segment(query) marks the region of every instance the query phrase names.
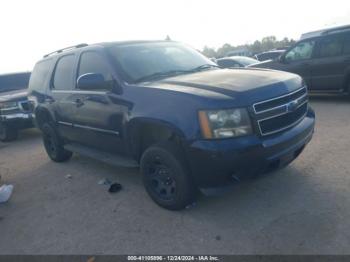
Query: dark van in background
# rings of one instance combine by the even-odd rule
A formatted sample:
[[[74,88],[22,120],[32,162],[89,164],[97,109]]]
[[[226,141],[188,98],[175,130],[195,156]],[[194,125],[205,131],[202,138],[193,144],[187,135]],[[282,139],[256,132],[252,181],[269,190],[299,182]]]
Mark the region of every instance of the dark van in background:
[[[27,97],[27,89],[31,72],[24,72],[22,73],[15,73],[0,75],[0,140],[4,142],[11,141],[15,140],[18,136],[18,130],[31,127],[33,126],[32,121],[32,115],[30,112],[29,103]]]
[[[333,92],[349,94],[350,88],[350,25],[346,26],[338,27],[303,34],[300,41],[290,48],[277,59],[251,65],[251,67],[268,68],[290,72],[298,74],[303,77],[307,84],[310,91],[321,92]]]

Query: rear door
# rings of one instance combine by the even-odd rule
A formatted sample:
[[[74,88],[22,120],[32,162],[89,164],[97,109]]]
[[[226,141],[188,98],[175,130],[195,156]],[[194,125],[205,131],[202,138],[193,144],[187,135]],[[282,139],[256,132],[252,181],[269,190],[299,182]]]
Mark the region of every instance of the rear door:
[[[312,62],[311,77],[312,85],[314,90],[323,91],[334,91],[339,90],[343,88],[343,82],[345,71],[345,61],[344,56],[342,52],[344,40],[344,34],[337,34],[320,38],[317,44],[315,55],[315,58]]]
[[[67,139],[71,140],[75,140],[79,135],[73,127],[72,124],[75,120],[77,111],[76,107],[74,94],[72,92],[74,86],[76,67],[76,54],[68,54],[60,57],[56,63],[53,75],[51,80],[50,87],[52,95],[47,102],[52,104],[53,110],[55,113],[59,128],[61,136]]]

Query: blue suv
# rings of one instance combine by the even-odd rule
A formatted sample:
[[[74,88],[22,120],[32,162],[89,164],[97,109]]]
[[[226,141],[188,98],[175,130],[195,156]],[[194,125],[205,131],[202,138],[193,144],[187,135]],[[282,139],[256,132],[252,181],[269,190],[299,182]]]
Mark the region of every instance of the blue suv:
[[[223,69],[193,49],[175,41],[130,41],[88,45],[82,44],[56,51],[43,57],[35,66],[29,82],[29,97],[37,125],[42,131],[45,149],[52,160],[58,162],[67,161],[76,152],[111,163],[128,167],[140,167],[145,188],[152,199],[162,207],[173,210],[181,209],[193,201],[198,189],[208,189],[226,186],[235,179],[284,167],[296,158],[311,139],[314,131],[315,114],[308,104],[307,88],[302,78],[294,74],[263,69]]]

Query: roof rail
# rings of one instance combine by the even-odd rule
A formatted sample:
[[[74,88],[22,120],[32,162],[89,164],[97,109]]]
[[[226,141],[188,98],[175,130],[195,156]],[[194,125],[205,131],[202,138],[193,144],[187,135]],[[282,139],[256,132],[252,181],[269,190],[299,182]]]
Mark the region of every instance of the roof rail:
[[[47,54],[42,57],[45,58],[51,55],[61,53],[64,51],[67,51],[73,49],[80,48],[88,46],[88,44],[84,43],[80,44],[72,46],[71,46],[61,49],[55,51]]]
[[[335,31],[338,31],[350,29],[350,25],[344,25],[346,26],[341,26],[328,29],[326,29],[326,30],[322,32],[322,35],[328,34]]]

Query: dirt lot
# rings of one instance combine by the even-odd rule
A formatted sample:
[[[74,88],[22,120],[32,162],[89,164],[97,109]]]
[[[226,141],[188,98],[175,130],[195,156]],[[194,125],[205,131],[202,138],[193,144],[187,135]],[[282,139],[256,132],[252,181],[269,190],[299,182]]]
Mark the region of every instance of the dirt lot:
[[[288,168],[263,177],[236,185],[233,190],[221,196],[213,197],[201,197],[195,207],[179,212],[172,212],[159,208],[150,200],[142,186],[140,176],[137,170],[120,169],[83,157],[75,156],[68,163],[58,164],[51,162],[45,154],[39,133],[35,130],[24,131],[17,142],[6,144],[0,144],[0,172],[5,182],[14,184],[15,188],[12,197],[8,203],[0,205],[0,254],[119,254],[142,253],[146,254],[181,253],[244,254],[350,254],[350,100],[332,97],[314,97],[311,102],[317,114],[317,126],[314,138],[302,155]],[[97,184],[103,177],[123,184],[124,190],[116,194],[109,194],[106,187]],[[71,179],[65,177],[71,175]]]

